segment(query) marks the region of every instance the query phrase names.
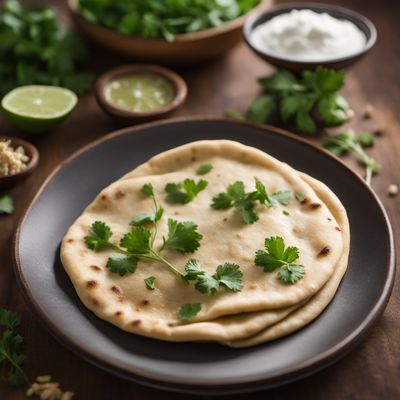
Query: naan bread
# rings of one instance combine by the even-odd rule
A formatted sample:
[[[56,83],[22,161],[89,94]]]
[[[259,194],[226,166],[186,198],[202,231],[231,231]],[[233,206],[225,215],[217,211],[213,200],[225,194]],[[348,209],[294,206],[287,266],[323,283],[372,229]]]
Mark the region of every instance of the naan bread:
[[[289,334],[300,329],[319,316],[331,301],[336,293],[338,287],[347,269],[350,246],[350,229],[346,213],[339,200],[327,186],[305,174],[300,174],[301,177],[312,186],[320,198],[324,201],[337,203],[335,215],[344,237],[344,249],[343,254],[332,276],[322,289],[316,294],[304,305],[288,315],[287,317],[274,325],[267,328],[252,337],[226,342],[223,343],[233,347],[248,347],[276,339]]]
[[[63,264],[84,304],[102,318],[125,330],[147,336],[168,340],[232,340],[256,334],[262,329],[279,321],[312,296],[329,280],[344,252],[344,239],[334,216],[342,206],[329,197],[322,201],[309,184],[305,183],[292,168],[258,150],[231,141],[203,141],[188,144],[156,156],[101,192],[71,227],[62,243],[61,256]],[[213,297],[208,297],[181,283],[171,272],[161,265],[142,261],[134,274],[123,277],[110,273],[105,267],[110,251],[96,253],[86,248],[83,241],[89,226],[96,220],[104,220],[112,227],[115,242],[129,229],[129,222],[133,216],[151,210],[151,200],[145,197],[139,192],[144,183],[152,183],[166,212],[159,226],[159,241],[166,232],[166,222],[169,217],[183,221],[191,220],[199,225],[199,230],[204,236],[199,250],[194,255],[182,255],[173,251],[165,251],[165,257],[181,268],[190,257],[201,259],[204,270],[214,272],[217,265],[227,261],[238,263],[243,271],[244,288],[240,293],[222,292]],[[259,208],[260,220],[252,225],[245,225],[238,214],[232,210],[218,211],[210,208],[211,198],[236,180],[243,180],[248,191],[254,189],[254,175],[266,185],[269,192],[287,190],[302,192],[308,200],[305,205],[293,200],[286,208],[291,216],[283,215],[281,205],[273,209]],[[301,254],[299,261],[306,266],[306,276],[294,285],[283,285],[276,277],[276,273],[265,273],[253,263],[255,251],[263,248],[264,238],[278,235],[283,236],[287,245],[299,246]],[[206,162],[212,163],[215,169],[204,177],[209,183],[209,187],[187,205],[172,205],[164,202],[164,187],[167,182],[178,182],[188,178],[200,179],[195,174],[197,167]],[[203,302],[203,308],[192,324],[183,324],[177,317],[177,310],[183,303]],[[142,279],[152,275],[156,277],[157,289],[152,291],[147,290]],[[318,253],[328,244],[332,251],[322,258]]]

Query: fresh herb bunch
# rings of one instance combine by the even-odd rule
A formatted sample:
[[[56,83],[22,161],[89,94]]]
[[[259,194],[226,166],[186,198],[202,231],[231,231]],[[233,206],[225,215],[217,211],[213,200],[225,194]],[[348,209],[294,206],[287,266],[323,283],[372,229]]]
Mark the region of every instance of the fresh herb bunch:
[[[21,351],[21,346],[23,342],[23,337],[15,333],[15,328],[20,324],[20,316],[16,313],[12,311],[4,309],[0,309],[0,326],[3,330],[0,342],[0,382],[6,383],[15,386],[21,386],[25,384],[29,384],[29,380],[23,370],[22,365],[26,357]]]
[[[87,56],[87,49],[81,37],[63,26],[58,21],[54,9],[49,7],[40,5],[22,6],[18,0],[6,0],[0,10],[0,95],[3,95],[15,87],[30,84],[41,84],[61,86],[68,88],[79,94],[91,89],[94,78],[93,74],[76,72],[76,65],[86,60]]]
[[[262,95],[256,97],[251,104],[246,114],[246,119],[257,122],[264,123],[270,122],[278,114],[284,125],[294,121],[297,130],[305,134],[315,134],[317,129],[317,120],[321,121],[325,126],[334,126],[342,124],[348,120],[348,102],[338,93],[345,83],[345,72],[332,70],[319,66],[315,71],[305,70],[300,78],[288,71],[282,70],[268,77],[259,79],[259,82],[265,91]]]
[[[259,219],[258,215],[255,209],[257,202],[269,208],[274,207],[279,203],[283,205],[288,205],[291,200],[291,191],[280,191],[273,194],[268,194],[264,185],[261,181],[255,178],[256,184],[256,190],[251,192],[246,192],[244,184],[242,181],[238,181],[228,186],[227,191],[219,193],[213,199],[211,207],[218,210],[228,209],[234,207],[236,211],[240,213],[244,222],[247,224],[251,224],[255,222]]]
[[[372,176],[381,169],[381,165],[375,160],[367,155],[362,147],[371,147],[374,143],[374,135],[368,132],[363,132],[357,135],[350,129],[340,134],[336,135],[328,133],[328,139],[323,146],[333,153],[338,156],[339,156],[350,151],[365,168],[365,179],[368,185],[371,185]]]
[[[176,35],[203,30],[209,28],[219,26],[244,14],[259,4],[260,0],[181,0],[167,0],[163,1],[145,0],[128,0],[124,1],[118,0],[78,0],[78,7],[80,14],[89,21],[106,27],[127,35],[135,35],[147,38],[163,38],[168,41],[174,41]]]
[[[265,238],[265,250],[258,250],[256,253],[255,264],[263,268],[263,272],[271,272],[279,268],[278,278],[282,283],[289,284],[293,284],[305,276],[305,270],[303,265],[295,264],[294,263],[299,257],[299,249],[296,247],[285,247],[284,238],[277,236],[275,237]]]

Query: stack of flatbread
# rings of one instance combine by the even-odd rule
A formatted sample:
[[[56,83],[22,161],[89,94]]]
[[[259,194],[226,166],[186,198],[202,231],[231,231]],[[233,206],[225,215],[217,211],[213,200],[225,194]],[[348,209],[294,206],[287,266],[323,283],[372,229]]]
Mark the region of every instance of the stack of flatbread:
[[[233,141],[218,140],[193,142],[157,155],[103,190],[69,229],[62,243],[61,254],[62,263],[83,303],[99,317],[128,332],[168,341],[216,341],[232,347],[247,347],[278,338],[301,328],[317,317],[333,298],[347,267],[349,248],[349,226],[344,207],[332,191],[324,184],[257,149]],[[115,243],[131,228],[129,224],[133,217],[151,210],[153,202],[140,191],[145,183],[151,183],[165,212],[159,224],[156,246],[161,245],[162,236],[167,234],[167,218],[195,222],[203,237],[200,248],[193,254],[182,254],[172,250],[165,250],[162,254],[176,266],[183,266],[191,258],[200,259],[203,268],[211,274],[215,272],[216,266],[228,262],[239,264],[243,274],[241,292],[220,291],[214,296],[208,296],[183,283],[170,270],[157,263],[141,260],[135,273],[123,276],[111,272],[105,267],[112,250],[95,252],[85,247],[84,238],[88,233],[88,227],[96,220],[105,221],[112,229]],[[226,189],[228,185],[236,181],[243,181],[248,191],[254,190],[254,176],[264,183],[269,193],[285,190],[301,193],[304,198],[300,202],[294,195],[289,205],[258,209],[259,220],[253,224],[245,224],[235,209],[217,210],[210,207],[213,197]],[[282,236],[287,245],[296,246],[300,252],[299,263],[305,266],[305,276],[294,284],[283,284],[274,272],[264,272],[254,261],[255,251],[264,248],[264,239],[273,236]],[[165,202],[165,183],[180,182],[187,178],[198,180],[196,169],[205,162],[213,165],[212,171],[201,177],[208,181],[208,187],[188,204],[171,204]],[[182,304],[202,302],[202,309],[192,321],[186,323],[178,318],[177,311]],[[148,290],[143,280],[150,276],[156,277],[156,289]]]

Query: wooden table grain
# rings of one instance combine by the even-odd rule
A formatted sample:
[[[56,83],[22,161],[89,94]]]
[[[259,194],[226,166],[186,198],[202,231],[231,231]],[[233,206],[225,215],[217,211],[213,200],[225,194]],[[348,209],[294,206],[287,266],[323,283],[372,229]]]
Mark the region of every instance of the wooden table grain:
[[[158,391],[120,379],[89,364],[60,345],[42,326],[35,316],[28,311],[15,280],[11,258],[12,238],[17,222],[42,183],[52,170],[65,158],[84,145],[118,128],[115,122],[107,117],[98,107],[92,93],[81,98],[77,109],[69,119],[50,134],[40,137],[27,137],[40,149],[41,159],[37,172],[23,184],[8,193],[14,198],[16,209],[12,216],[0,216],[0,306],[18,311],[22,316],[21,332],[25,338],[25,346],[27,357],[25,368],[31,379],[41,374],[50,374],[66,389],[73,390],[78,400],[151,399],[179,400],[191,398],[191,396]],[[356,115],[349,125],[358,130],[374,129],[382,125],[386,127],[386,131],[369,153],[383,164],[382,172],[373,179],[373,187],[387,209],[396,235],[400,229],[400,196],[391,198],[386,194],[390,183],[400,184],[399,162],[400,156],[400,52],[399,37],[400,3],[392,1],[340,0],[334,2],[363,13],[376,24],[379,36],[377,45],[369,55],[349,71],[344,94],[349,100]],[[398,277],[388,306],[383,316],[365,340],[348,355],[334,365],[306,379],[278,388],[252,394],[253,399],[276,399],[323,400],[352,399],[369,400],[376,399],[393,400],[400,399],[400,298]],[[176,115],[222,114],[229,106],[242,111],[259,90],[255,78],[271,73],[273,68],[261,61],[242,43],[224,57],[204,65],[179,71],[187,81],[189,88],[189,96],[185,105]],[[98,72],[127,61],[93,48],[94,64]],[[24,389],[0,388],[0,399],[16,400],[25,399]],[[1,134],[21,136],[17,130],[9,126],[1,118],[0,122]],[[373,118],[368,120],[361,118],[367,102],[374,106]],[[58,7],[64,20],[68,20],[64,3],[54,0],[49,2]],[[248,399],[250,395],[230,396],[235,399]],[[362,169],[348,158],[348,163],[358,170]],[[400,242],[395,244],[399,252]]]

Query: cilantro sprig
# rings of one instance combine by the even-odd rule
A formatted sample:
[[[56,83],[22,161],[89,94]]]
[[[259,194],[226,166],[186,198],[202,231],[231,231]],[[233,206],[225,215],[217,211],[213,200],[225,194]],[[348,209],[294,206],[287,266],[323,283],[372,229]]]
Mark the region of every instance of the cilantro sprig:
[[[16,313],[12,311],[4,309],[0,309],[0,325],[3,329],[2,335],[0,341],[0,381],[15,386],[21,386],[25,384],[29,384],[29,380],[22,368],[22,365],[26,357],[22,352],[21,346],[22,348],[23,338],[15,332],[15,328],[20,324],[20,316]]]
[[[200,165],[197,169],[196,172],[197,175],[204,175],[212,171],[214,167],[212,164],[208,163]]]
[[[191,179],[186,179],[181,183],[168,183],[165,187],[165,191],[167,194],[166,198],[167,202],[175,204],[175,203],[186,204],[190,202],[202,191],[207,187],[208,183],[206,180],[200,179],[197,183]]]
[[[195,252],[200,245],[200,242],[203,236],[197,231],[197,225],[190,221],[181,222],[171,219],[168,220],[168,235],[164,237],[162,246],[157,250],[154,245],[157,234],[157,223],[161,218],[163,214],[163,209],[158,204],[152,185],[147,184],[142,187],[142,193],[152,198],[154,206],[153,212],[148,214],[146,218],[134,218],[131,223],[132,229],[121,238],[119,244],[114,244],[111,240],[113,234],[111,229],[104,221],[95,221],[89,228],[89,233],[84,239],[87,247],[97,252],[107,248],[115,251],[108,259],[106,266],[111,272],[117,273],[121,276],[135,272],[139,260],[149,260],[157,262],[167,267],[174,273],[182,279],[184,275],[180,271],[160,254],[165,249],[173,249],[183,254]],[[151,230],[144,225],[153,223],[154,229]]]
[[[278,119],[285,125],[294,124],[298,131],[308,135],[316,134],[318,122],[328,126],[334,126],[342,124],[348,120],[348,102],[338,93],[345,83],[345,72],[319,67],[315,71],[307,70],[302,73],[301,77],[297,77],[292,73],[286,70],[281,70],[270,76],[259,79],[260,84],[265,92],[255,98],[250,105],[245,116],[248,120],[261,123],[270,123]]]
[[[372,176],[381,169],[381,165],[375,160],[367,155],[363,148],[366,147],[371,147],[374,143],[374,138],[372,134],[368,132],[360,133],[357,137],[352,129],[350,129],[342,133],[335,135],[328,133],[328,140],[325,142],[324,147],[336,155],[339,156],[350,151],[355,156],[359,163],[365,167],[365,179],[367,184],[371,185]]]
[[[185,266],[186,275],[184,276],[184,280],[188,281],[195,280],[195,289],[204,294],[211,295],[211,296],[215,295],[220,288],[225,288],[226,290],[236,292],[241,291],[242,287],[242,280],[243,274],[240,269],[239,265],[227,262],[217,267],[215,272],[212,276],[202,269],[200,261],[195,259],[190,259]]]
[[[259,250],[256,252],[255,263],[258,266],[262,267],[264,272],[272,272],[279,268],[278,278],[282,283],[289,284],[293,284],[305,276],[305,269],[303,265],[293,263],[299,258],[299,249],[293,246],[285,247],[284,238],[277,236],[275,237],[266,238],[264,244],[265,250]]]
[[[217,210],[222,210],[234,207],[237,212],[241,214],[243,221],[247,224],[251,224],[255,222],[259,219],[258,215],[255,209],[257,204],[258,203],[269,208],[274,207],[279,203],[283,205],[288,205],[291,200],[291,191],[280,191],[269,195],[264,185],[259,179],[255,178],[255,191],[250,192],[246,192],[244,184],[242,181],[237,181],[233,184],[229,185],[226,192],[222,192],[213,197],[211,207]]]

